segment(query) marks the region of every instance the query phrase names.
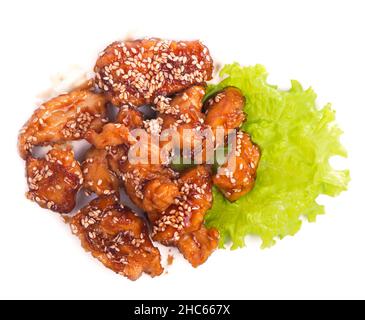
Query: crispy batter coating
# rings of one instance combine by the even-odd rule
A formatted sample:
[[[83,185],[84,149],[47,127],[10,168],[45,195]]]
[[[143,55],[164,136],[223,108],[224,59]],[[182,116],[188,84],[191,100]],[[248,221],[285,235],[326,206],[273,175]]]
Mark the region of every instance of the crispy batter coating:
[[[132,130],[138,128],[142,128],[144,124],[143,120],[143,115],[140,111],[133,107],[128,105],[123,105],[120,109],[117,115],[116,122],[120,123],[124,125],[129,129]]]
[[[254,144],[248,134],[239,131],[237,134],[237,143],[235,152],[231,152],[225,164],[220,167],[217,173],[213,178],[214,185],[218,187],[225,197],[231,201],[235,201],[250,191],[254,187],[257,169],[260,158],[260,151],[257,145]]]
[[[108,46],[100,55],[97,61],[94,69],[96,74],[95,82],[106,94],[109,100],[115,105],[120,106],[127,103],[137,106],[145,104],[150,104],[159,95],[167,96],[190,87],[191,85],[204,83],[212,78],[213,63],[208,50],[200,41],[170,41],[158,39],[144,39],[132,41],[115,42]]]
[[[144,271],[153,277],[160,275],[163,271],[160,261],[160,253],[158,249],[154,247],[149,237],[147,227],[144,221],[128,208],[124,207],[118,203],[118,199],[113,195],[102,196],[92,201],[78,212],[71,220],[71,226],[72,232],[80,238],[83,248],[104,264],[108,268],[132,280],[138,279]]]
[[[177,246],[179,250],[187,260],[191,263],[193,267],[197,267],[205,262],[209,257],[213,251],[217,248],[219,241],[219,232],[213,228],[208,230],[202,225],[201,228],[195,231],[189,233],[183,234],[177,243]]]
[[[106,195],[114,193],[114,194],[119,195],[119,189],[120,183],[115,173],[109,169],[109,163],[107,158],[108,152],[104,149],[96,149],[95,147],[91,147],[86,154],[86,157],[82,164],[82,170],[84,178],[83,187],[89,192],[94,192],[98,195]]]
[[[41,207],[50,209],[53,211],[61,213],[70,213],[75,206],[76,200],[76,195],[83,182],[82,172],[79,164],[74,158],[74,153],[70,147],[63,148],[58,146],[48,152],[44,159],[37,159],[29,156],[26,161],[26,171],[29,190],[26,196],[33,201],[37,202]]]
[[[82,139],[88,130],[100,130],[106,120],[106,100],[102,94],[97,94],[87,90],[76,90],[66,94],[61,95],[46,102],[37,109],[35,111],[32,116],[24,126],[20,132],[18,140],[18,146],[20,155],[24,160],[31,152],[33,146],[40,145],[50,145],[67,141]]]
[[[234,87],[228,87],[223,90],[219,92],[213,97],[208,100],[205,105],[206,113],[205,124],[211,127],[214,132],[218,128],[225,128],[225,134],[228,134],[228,130],[231,129],[239,128],[245,119],[245,115],[243,110],[245,103],[245,99],[242,95],[240,90]]]

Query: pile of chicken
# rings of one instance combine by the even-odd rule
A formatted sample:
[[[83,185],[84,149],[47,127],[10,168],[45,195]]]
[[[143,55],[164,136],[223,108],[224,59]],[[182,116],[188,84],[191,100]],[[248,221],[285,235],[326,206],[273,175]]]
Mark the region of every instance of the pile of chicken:
[[[246,117],[243,111],[245,100],[238,88],[229,87],[216,94],[203,104],[206,82],[212,78],[213,64],[207,48],[198,41],[168,41],[157,39],[146,39],[111,43],[98,57],[94,70],[96,75],[87,84],[47,101],[36,110],[20,132],[18,144],[21,157],[25,159],[28,188],[27,197],[43,207],[62,214],[71,213],[76,205],[76,195],[82,187],[86,193],[98,195],[89,204],[67,219],[73,233],[79,237],[83,247],[110,269],[133,280],[137,279],[143,272],[156,276],[163,272],[159,250],[153,245],[152,240],[167,246],[176,246],[187,260],[195,267],[205,262],[218,245],[219,231],[204,227],[204,215],[212,206],[212,188],[214,184],[230,201],[235,201],[253,188],[260,155],[258,147],[252,142],[248,134],[237,130],[237,144],[228,157],[235,157],[235,166],[231,167],[228,160],[217,171],[205,162],[182,171],[173,170],[170,152],[163,158],[160,151],[166,144],[156,144],[148,139],[148,155],[162,157],[158,163],[136,163],[129,161],[128,152],[137,142],[131,135],[131,131],[138,128],[145,129],[149,135],[159,133],[166,129],[172,129],[182,135],[184,129],[193,129],[195,133],[207,128],[213,131],[224,129],[226,144],[230,129],[239,129]],[[85,139],[92,145],[81,162],[77,161],[69,141]],[[134,204],[146,212],[143,217],[120,203],[119,194],[121,186]],[[31,150],[36,146],[53,146],[44,158],[36,158]],[[146,119],[139,107],[149,105],[155,112],[154,119]],[[107,117],[107,106],[120,108],[113,123]]]

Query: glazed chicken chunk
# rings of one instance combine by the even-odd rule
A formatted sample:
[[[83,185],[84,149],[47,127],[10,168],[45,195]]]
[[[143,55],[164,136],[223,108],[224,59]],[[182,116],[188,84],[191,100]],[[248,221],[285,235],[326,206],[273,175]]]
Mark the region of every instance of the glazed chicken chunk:
[[[133,107],[128,105],[122,106],[117,114],[116,123],[109,123],[103,126],[101,133],[94,130],[90,130],[86,133],[85,138],[98,149],[103,149],[109,147],[113,147],[124,144],[131,144],[137,142],[130,133],[133,129],[142,128],[144,125],[143,115],[140,111]]]
[[[240,90],[234,87],[228,87],[219,92],[207,101],[205,106],[206,114],[205,124],[211,127],[213,131],[217,133],[217,129],[224,129],[224,137],[223,141],[216,140],[216,147],[227,146],[228,135],[236,138],[236,150],[233,150],[228,156],[225,163],[219,168],[217,174],[213,176],[213,181],[228,200],[235,201],[248,192],[253,188],[255,181],[260,154],[259,148],[252,142],[249,135],[238,130],[244,121],[246,117],[243,111],[245,103],[245,99],[242,95]]]
[[[82,170],[84,178],[83,186],[87,192],[94,192],[98,195],[106,195],[114,193],[114,194],[119,195],[119,187],[120,185],[119,180],[114,172],[110,170],[109,163],[107,158],[108,152],[104,149],[96,149],[95,147],[91,147],[86,154],[86,157],[82,164]]]
[[[180,150],[180,155],[186,158],[194,158],[194,155],[202,153],[202,147],[204,144],[203,131],[206,127],[204,124],[204,115],[202,112],[202,100],[205,94],[205,89],[201,86],[193,86],[171,98],[160,98],[156,100],[156,108],[159,112],[159,119],[161,119],[162,124],[161,128],[162,132],[161,141],[161,145]]]
[[[206,230],[203,224],[206,211],[211,208],[212,202],[212,190],[211,173],[207,166],[197,166],[182,173],[181,177],[177,181],[181,195],[175,201],[175,202],[164,211],[159,213],[147,214],[153,225],[153,231],[152,236],[154,240],[166,245],[170,245],[177,246],[187,260],[195,267],[205,262],[210,255],[218,246],[219,233],[215,229]]]
[[[205,123],[207,126],[211,127],[214,132],[216,129],[220,128],[224,129],[226,136],[231,128],[232,129],[239,128],[245,120],[245,115],[243,111],[245,103],[245,99],[242,95],[240,90],[234,87],[227,87],[208,100],[205,105],[206,114]]]
[[[212,78],[213,63],[207,48],[200,41],[170,41],[158,39],[144,39],[142,40],[114,42],[101,53],[96,63],[94,70],[96,74],[95,82],[113,104],[119,106],[127,103],[137,106],[152,103],[155,98],[160,95],[168,96],[196,84],[204,83]]]
[[[91,130],[87,132],[85,137],[87,141],[94,145],[98,149],[103,149],[120,145],[124,144],[128,144],[136,142],[131,134],[129,128],[124,125],[120,123],[108,123],[103,127],[101,132],[99,133],[94,130]]]
[[[168,208],[180,194],[177,186],[174,181],[176,174],[173,170],[163,165],[155,164],[133,164],[128,161],[126,161],[120,165],[120,169],[125,190],[130,198],[139,208],[143,209],[146,213],[153,214],[160,212]]]
[[[102,196],[92,201],[78,212],[71,220],[71,231],[80,238],[83,248],[90,253],[107,267],[115,272],[127,277],[132,280],[136,280],[145,272],[153,277],[160,275],[163,271],[160,261],[160,253],[158,249],[154,247],[149,237],[147,227],[144,221],[128,208],[123,206],[118,203],[118,199],[113,195]]]
[[[131,130],[139,128],[142,128],[144,124],[143,114],[137,109],[129,105],[125,105],[120,108],[120,109],[117,115],[116,122],[122,124]]]
[[[94,93],[88,90],[76,90],[66,94],[64,94],[50,100],[39,107],[24,126],[20,132],[18,140],[18,146],[20,154],[24,160],[31,152],[33,146],[44,145],[50,145],[63,142],[82,139],[88,130],[100,130],[106,120],[106,100],[103,95]]]
[[[215,228],[208,229],[202,225],[198,230],[183,234],[179,240],[177,244],[179,251],[183,254],[184,258],[190,262],[193,267],[197,267],[205,262],[209,257],[213,251],[217,248],[219,241],[219,233]]]
[[[151,135],[147,134],[144,138],[147,139],[138,141],[138,143],[131,145],[128,151],[128,160],[119,162],[119,170],[122,174],[122,178],[126,192],[133,202],[147,213],[151,213],[163,211],[174,202],[175,198],[179,195],[179,191],[174,181],[178,174],[167,166],[169,161],[168,154],[161,151],[159,144],[154,142]]]
[[[205,212],[212,206],[212,190],[211,173],[207,166],[197,166],[182,173],[176,182],[181,195],[175,200],[173,204],[163,211],[155,214],[147,214],[154,226],[153,231],[153,239],[167,245],[176,243],[182,233],[198,230],[203,223]]]
[[[82,172],[79,164],[74,158],[74,154],[71,148],[58,146],[48,152],[45,158],[39,159],[29,156],[26,161],[26,171],[29,190],[26,196],[31,200],[37,202],[41,207],[46,208],[59,213],[70,213],[75,206],[76,200],[76,195],[83,182]]]
[[[113,173],[117,176],[119,180],[122,180],[122,173],[120,169],[121,165],[122,164],[127,160],[128,156],[129,145],[124,144],[120,145],[106,148],[107,152],[107,156],[106,157],[108,162],[108,166]]]
[[[257,145],[252,142],[250,136],[246,133],[239,131],[236,135],[236,149],[229,154],[225,164],[218,168],[217,174],[213,176],[213,183],[217,186],[227,199],[231,201],[235,201],[250,191],[251,191],[254,186],[256,177],[256,173],[260,158],[260,151]]]

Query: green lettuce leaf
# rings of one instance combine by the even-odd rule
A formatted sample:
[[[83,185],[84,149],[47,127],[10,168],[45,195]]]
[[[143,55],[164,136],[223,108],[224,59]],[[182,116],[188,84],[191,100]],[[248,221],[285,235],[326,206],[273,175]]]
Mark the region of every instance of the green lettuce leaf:
[[[346,189],[350,179],[349,171],[337,171],[330,166],[329,159],[336,155],[346,157],[346,152],[338,140],[342,132],[335,123],[335,113],[329,104],[320,109],[316,107],[316,94],[311,88],[304,90],[298,81],[292,81],[290,90],[285,91],[267,83],[267,72],[262,65],[243,67],[236,63],[225,66],[220,73],[222,80],[218,85],[209,85],[206,98],[227,86],[234,86],[240,89],[246,98],[245,112],[249,118],[242,128],[252,136],[253,141],[259,145],[262,155],[258,170],[255,188],[249,193],[234,203],[227,201],[218,190],[214,189],[214,201],[212,209],[206,214],[206,225],[219,229],[221,236],[221,246],[232,240],[232,249],[244,246],[244,237],[249,234],[261,236],[263,242],[261,247],[269,247],[275,243],[275,238],[282,238],[288,235],[294,235],[301,227],[301,216],[307,217],[310,222],[315,221],[316,215],[324,213],[324,208],[315,201],[320,194],[335,196]]]

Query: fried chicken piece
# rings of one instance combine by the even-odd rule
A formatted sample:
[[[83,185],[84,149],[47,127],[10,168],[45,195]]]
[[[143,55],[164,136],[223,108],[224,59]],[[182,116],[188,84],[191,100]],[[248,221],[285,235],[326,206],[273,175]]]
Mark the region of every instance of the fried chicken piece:
[[[200,41],[170,41],[158,39],[142,39],[142,40],[115,42],[108,46],[100,55],[96,63],[94,70],[96,74],[95,82],[113,104],[119,106],[129,103],[137,107],[146,104],[150,104],[159,95],[167,96],[188,88],[192,85],[204,83],[212,78],[213,63],[207,48]]]
[[[248,134],[238,131],[236,134],[236,150],[230,153],[225,164],[220,167],[217,174],[213,178],[214,184],[219,188],[226,198],[231,201],[235,201],[248,192],[253,188],[255,181],[257,168],[260,157],[260,153],[259,149],[251,140]],[[245,100],[239,89],[232,87],[228,87],[223,90],[207,101],[206,106],[206,115],[205,124],[211,127],[214,133],[219,128],[224,129],[225,136],[228,137],[230,130],[239,128],[245,120],[245,115],[243,111]]]
[[[107,160],[108,151],[104,149],[96,149],[95,147],[91,147],[86,154],[86,157],[82,164],[82,170],[84,177],[84,181],[83,185],[85,189],[89,192],[94,192],[98,195],[106,195],[114,193],[114,194],[119,195],[119,189],[120,183],[115,173],[109,169],[109,165],[108,158]]]
[[[210,170],[205,166],[198,166],[183,173],[178,182],[182,196],[177,199],[166,211],[159,214],[148,215],[154,226],[153,231],[153,239],[167,245],[172,245],[177,246],[180,251],[195,268],[205,262],[218,245],[219,233],[214,229],[207,230],[203,224],[205,212],[211,207],[212,201],[212,186],[210,174]]]
[[[132,145],[128,151],[128,160],[121,163],[119,168],[122,173],[122,178],[126,192],[135,204],[148,213],[153,213],[162,211],[168,208],[179,194],[178,188],[174,181],[178,174],[171,169],[167,167],[169,160],[169,155],[161,150],[159,144],[153,140],[151,135],[146,135],[143,139],[139,140],[137,144]]]
[[[159,250],[153,245],[149,237],[147,227],[143,219],[139,217],[130,209],[119,204],[115,195],[110,195],[106,196],[102,196],[92,201],[78,212],[71,220],[71,231],[80,238],[83,248],[90,253],[107,267],[115,272],[127,277],[132,280],[138,279],[144,271],[153,277],[160,275],[163,271],[160,261],[161,259]]]
[[[214,132],[217,128],[221,128],[225,130],[226,136],[231,128],[232,129],[239,128],[245,120],[245,115],[243,111],[245,103],[245,99],[242,95],[240,90],[234,87],[227,87],[208,100],[205,105],[206,113],[205,124],[211,127]]]
[[[128,105],[124,105],[124,106],[120,108],[119,112],[117,115],[116,123],[109,123],[105,125],[100,133],[99,133],[94,130],[89,130],[86,134],[85,138],[98,149],[103,149],[109,147],[117,146],[122,144],[126,144],[135,143],[136,141],[130,133],[134,129],[141,128],[144,126],[143,115],[140,111],[133,107]]]
[[[107,147],[107,156],[106,156],[110,170],[121,180],[122,178],[122,173],[120,170],[120,166],[127,160],[128,156],[128,154],[129,146],[128,146],[124,144],[120,145],[111,147]]]
[[[254,186],[256,177],[256,173],[260,158],[260,152],[259,147],[252,142],[250,136],[246,133],[239,131],[236,135],[236,150],[230,153],[225,164],[218,168],[218,172],[213,178],[214,185],[217,186],[227,199],[231,201],[235,201],[250,191],[251,191]]]
[[[206,211],[211,208],[212,202],[212,190],[211,171],[207,166],[200,165],[190,169],[182,173],[181,177],[177,181],[181,194],[169,208],[162,212],[147,215],[154,226],[152,236],[154,240],[166,245],[177,246],[187,260],[195,267],[205,262],[212,252],[217,248],[219,236],[217,230],[206,230],[203,224]]]
[[[201,153],[203,149],[205,139],[204,138],[203,131],[208,128],[204,124],[204,115],[202,112],[202,100],[205,94],[205,88],[202,86],[193,86],[178,94],[173,99],[161,97],[156,99],[156,108],[159,112],[159,119],[161,119],[162,124],[161,129],[163,133],[161,137],[163,147],[169,143],[172,148],[179,149],[182,156],[193,160],[196,155]],[[171,135],[177,133],[177,139]]]
[[[120,180],[122,178],[122,174],[119,169],[121,163],[127,160],[128,153],[129,147],[129,142],[137,142],[131,138],[127,138],[131,141],[126,141],[122,144],[109,146],[106,147],[107,151],[107,159],[109,167]],[[140,128],[144,127],[144,118],[142,113],[136,108],[130,105],[123,105],[120,109],[117,115],[116,122],[121,124],[126,127],[130,131]],[[121,142],[125,139],[123,138],[119,141]],[[108,143],[104,143],[105,146]]]
[[[183,255],[191,264],[193,267],[197,267],[205,262],[209,257],[213,251],[217,248],[219,241],[219,232],[213,228],[208,230],[203,225],[199,230],[184,234],[181,237],[177,242],[177,246],[179,250]]]
[[[128,144],[136,140],[131,136],[130,131],[126,126],[120,123],[109,123],[103,126],[101,133],[97,133],[95,130],[91,130],[86,133],[85,137],[88,142],[92,144],[98,149],[104,149],[110,147],[117,146],[123,144]]]
[[[106,100],[102,94],[97,94],[87,90],[76,90],[66,94],[61,95],[46,102],[37,109],[35,111],[32,116],[24,126],[20,132],[18,140],[18,146],[20,155],[24,160],[31,152],[33,146],[44,145],[51,145],[57,143],[63,143],[67,141],[82,139],[88,130],[100,130],[106,120]]]
[[[41,207],[50,209],[53,211],[61,213],[70,213],[75,206],[76,200],[76,195],[83,182],[82,172],[79,163],[74,158],[73,150],[69,146],[65,148],[58,146],[48,152],[44,159],[39,159],[29,156],[26,161],[26,171],[29,190],[27,193],[27,198],[38,203]]]
[[[129,161],[126,161],[120,165],[120,172],[122,172],[122,178],[126,192],[132,201],[140,208],[149,214],[154,214],[166,210],[175,200],[180,194],[179,189],[175,183],[176,173],[166,166],[159,164],[133,164]]]
[[[164,126],[165,129],[170,127],[170,124],[174,123],[178,120],[185,116],[191,120],[191,122],[201,122],[201,119],[205,120],[203,115],[201,111],[203,106],[202,101],[205,94],[205,87],[200,85],[192,86],[185,90],[176,94],[173,98],[169,98],[160,96],[155,99],[156,109],[164,120],[168,121],[168,124]]]
[[[136,108],[129,105],[125,105],[120,108],[120,109],[117,115],[117,117],[116,122],[120,123],[124,125],[129,129],[131,130],[139,128],[142,128],[144,124],[143,119],[143,114],[138,110]]]
[[[153,224],[153,239],[167,245],[175,245],[180,236],[185,233],[198,230],[203,223],[205,212],[212,207],[212,191],[211,170],[206,166],[202,165],[186,170],[177,181],[177,185],[181,195],[174,201],[174,203],[165,210],[156,214],[148,214],[149,219]]]

